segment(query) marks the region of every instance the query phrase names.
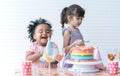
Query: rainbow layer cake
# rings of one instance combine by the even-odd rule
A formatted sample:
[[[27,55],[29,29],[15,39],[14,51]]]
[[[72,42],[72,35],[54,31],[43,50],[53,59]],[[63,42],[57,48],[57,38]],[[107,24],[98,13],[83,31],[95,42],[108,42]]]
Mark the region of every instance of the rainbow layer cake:
[[[94,48],[91,46],[81,46],[79,47],[75,47],[71,49],[71,51],[70,55],[71,59],[76,60],[93,60],[93,58]]]

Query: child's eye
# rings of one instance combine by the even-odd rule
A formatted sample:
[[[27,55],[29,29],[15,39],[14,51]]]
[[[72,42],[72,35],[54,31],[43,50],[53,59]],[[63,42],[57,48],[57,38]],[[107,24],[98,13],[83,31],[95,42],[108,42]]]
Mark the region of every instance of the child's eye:
[[[77,20],[82,20],[84,18],[82,17],[77,17]]]
[[[50,33],[50,31],[46,31],[46,33]]]
[[[78,20],[82,20],[82,18],[77,18]]]
[[[81,20],[83,20],[83,17],[78,18]]]
[[[42,33],[44,31],[40,30],[39,33]]]

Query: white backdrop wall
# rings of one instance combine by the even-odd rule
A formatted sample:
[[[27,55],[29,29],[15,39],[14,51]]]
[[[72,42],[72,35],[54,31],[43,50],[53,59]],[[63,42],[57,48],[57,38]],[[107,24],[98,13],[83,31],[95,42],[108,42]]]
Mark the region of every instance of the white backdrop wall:
[[[27,47],[29,44],[28,34],[27,31],[27,27],[30,21],[33,20],[37,19],[40,17],[44,18],[48,20],[52,23],[53,29],[53,33],[52,40],[57,43],[59,48],[62,48],[62,37],[60,19],[60,13],[63,8],[72,4],[78,4],[84,8],[86,12],[85,15],[85,17],[81,26],[80,25],[80,29],[83,34],[85,40],[88,41],[88,40],[91,42],[85,44],[87,45],[98,46],[102,57],[105,65],[108,62],[105,60],[107,57],[107,52],[110,50],[114,50],[120,51],[120,4],[120,0],[0,0],[0,51],[0,61],[2,69],[4,72],[1,73],[6,74],[7,74],[12,76],[14,72],[14,69],[19,66],[20,67],[22,61],[24,61],[25,52]],[[10,71],[5,71],[8,70]]]

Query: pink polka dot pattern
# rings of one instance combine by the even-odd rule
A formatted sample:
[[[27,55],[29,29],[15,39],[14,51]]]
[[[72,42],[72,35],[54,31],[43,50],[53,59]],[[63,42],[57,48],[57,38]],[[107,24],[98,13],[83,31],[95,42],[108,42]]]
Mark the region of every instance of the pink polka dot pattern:
[[[118,62],[109,62],[108,65],[108,70],[110,74],[117,74],[118,72]]]
[[[22,70],[23,68],[22,72],[23,70],[23,75],[31,75],[32,73],[32,61],[26,61],[22,63]]]

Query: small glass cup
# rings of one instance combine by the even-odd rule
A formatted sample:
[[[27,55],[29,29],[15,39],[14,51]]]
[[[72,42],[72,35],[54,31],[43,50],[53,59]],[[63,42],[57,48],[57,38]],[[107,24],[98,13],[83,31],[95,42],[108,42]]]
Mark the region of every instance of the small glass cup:
[[[48,72],[50,75],[51,71],[51,63],[54,58],[52,57],[54,56],[49,56],[46,52],[45,54],[45,58],[48,63],[48,68],[49,70]]]
[[[108,53],[108,58],[111,62],[112,61],[115,59],[116,55],[117,54],[111,54],[113,53],[109,54]]]
[[[109,48],[111,49],[106,49],[107,53],[107,58],[108,56],[109,61],[118,61],[117,57],[118,59],[118,50],[115,48]]]
[[[60,52],[56,54],[56,60],[58,61],[58,65],[57,69],[59,72],[62,71],[63,67],[61,67],[61,63],[60,62],[62,59],[64,55],[64,48],[60,51],[58,51]]]

